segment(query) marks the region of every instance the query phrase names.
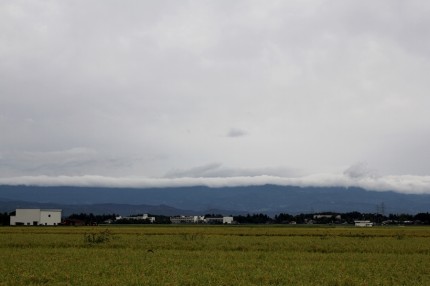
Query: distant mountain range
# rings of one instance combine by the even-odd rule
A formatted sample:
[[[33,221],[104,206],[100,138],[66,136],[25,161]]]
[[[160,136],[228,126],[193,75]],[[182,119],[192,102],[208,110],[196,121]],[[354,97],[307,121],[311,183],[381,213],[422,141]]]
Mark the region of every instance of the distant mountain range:
[[[141,213],[163,214],[167,215],[217,213],[229,214],[262,213],[271,215],[283,212],[292,214],[329,211],[340,212],[356,211],[373,213],[384,209],[386,214],[391,213],[404,213],[415,214],[421,212],[430,212],[430,195],[403,194],[389,191],[369,191],[359,188],[325,187],[301,187],[269,185],[213,188],[202,186],[137,189],[131,188],[77,187],[47,187],[25,186],[12,186],[0,185],[0,211],[9,211],[19,207],[63,208],[64,212],[110,213],[128,214]]]
[[[200,215],[201,213],[196,211],[184,210],[179,209],[163,205],[156,206],[146,205],[116,204],[79,204],[73,205],[53,203],[44,203],[20,201],[13,201],[0,199],[0,212],[11,212],[18,208],[31,208],[54,209],[62,209],[62,216],[68,216],[72,214],[86,213],[100,214],[116,214],[124,216],[147,213],[154,215],[160,215],[173,216],[181,214],[182,215]],[[211,213],[221,213],[227,211],[215,210],[207,210]]]

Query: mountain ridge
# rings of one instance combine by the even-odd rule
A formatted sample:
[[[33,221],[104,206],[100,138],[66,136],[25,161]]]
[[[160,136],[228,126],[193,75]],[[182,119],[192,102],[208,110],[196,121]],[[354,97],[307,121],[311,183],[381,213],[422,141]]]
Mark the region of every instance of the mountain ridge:
[[[53,209],[62,209],[62,216],[68,216],[72,214],[87,213],[87,214],[91,213],[95,215],[110,214],[116,214],[124,216],[147,213],[154,215],[176,216],[177,215],[202,215],[202,213],[198,211],[178,209],[167,205],[142,205],[120,204],[105,204],[73,205],[49,203],[43,203],[23,201],[13,201],[0,198],[0,212],[6,212],[8,213],[14,211],[19,208],[30,208]],[[204,212],[204,214],[209,214],[242,215],[246,213],[217,209],[209,209]]]
[[[271,185],[211,188],[206,186],[149,188],[117,188],[95,187],[50,187],[28,186],[14,186],[0,185],[0,197],[6,200],[23,201],[39,203],[49,203],[71,205],[85,205],[116,204],[157,206],[164,205],[181,210],[188,210],[194,212],[203,212],[210,209],[227,210],[238,213],[261,213],[274,214],[284,212],[290,214],[328,211],[343,212],[355,211],[366,212],[376,212],[378,207],[383,204],[386,213],[414,213],[430,211],[430,195],[403,194],[390,191],[371,191],[353,187],[349,188],[337,187],[300,187]]]

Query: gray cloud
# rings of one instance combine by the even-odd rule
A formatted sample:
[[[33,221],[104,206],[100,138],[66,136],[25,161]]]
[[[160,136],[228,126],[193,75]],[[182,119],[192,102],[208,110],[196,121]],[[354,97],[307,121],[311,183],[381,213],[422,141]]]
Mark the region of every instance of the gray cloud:
[[[359,163],[354,164],[348,168],[344,171],[344,175],[345,175],[351,178],[359,178],[374,177],[378,176],[376,170],[374,170],[370,169],[367,163],[363,162],[359,162]]]
[[[20,152],[4,154],[0,160],[1,163],[0,168],[4,173],[8,171],[12,172],[14,171],[18,173],[24,171],[29,174],[44,174],[57,175],[54,170],[66,170],[70,168],[78,168],[84,166],[95,159],[97,155],[96,151],[85,148],[74,148],[69,150],[57,151],[51,151],[43,152],[39,151],[35,152]]]
[[[231,128],[227,134],[227,137],[241,137],[246,135],[247,133],[243,130],[236,128],[232,128],[232,130]]]
[[[341,176],[353,181],[373,180],[379,182],[393,178],[424,182],[430,168],[430,116],[427,109],[430,104],[428,75],[430,71],[430,3],[419,1],[295,1],[262,3],[255,1],[128,2],[120,5],[113,1],[37,1],[33,2],[7,1],[0,2],[0,155],[0,177],[48,176],[70,178],[94,175],[104,178],[127,177],[164,177],[196,176],[223,177],[271,175],[275,177],[290,176],[288,171],[278,171],[276,166],[289,166],[306,174],[339,174],[352,162],[366,162],[378,170],[379,176],[369,178],[366,170],[354,167]],[[201,169],[209,161],[223,164]],[[420,183],[411,183],[419,188]]]
[[[205,165],[196,167],[185,170],[171,170],[163,177],[168,178],[180,178],[184,177],[191,178],[206,178],[239,177],[271,176],[288,177],[292,177],[297,176],[300,174],[299,170],[295,170],[291,168],[283,167],[276,167],[254,168],[236,168],[226,167],[219,163],[213,163]]]

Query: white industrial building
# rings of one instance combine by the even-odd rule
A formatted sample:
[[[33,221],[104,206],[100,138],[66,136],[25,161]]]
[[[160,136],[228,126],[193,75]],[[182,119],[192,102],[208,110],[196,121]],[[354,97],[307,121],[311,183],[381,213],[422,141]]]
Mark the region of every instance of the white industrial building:
[[[192,223],[204,223],[204,216],[177,216],[175,217],[170,217],[170,220],[172,224]]]
[[[149,214],[145,214],[138,216],[139,215],[133,216],[124,217],[120,216],[116,217],[116,220],[147,220],[152,223],[156,222],[155,221],[155,217],[151,217],[147,215]]]
[[[177,216],[175,217],[170,217],[170,220],[172,224],[181,224],[198,223],[219,224],[232,224],[233,222],[233,217],[209,217],[205,218],[204,216]]]
[[[357,221],[353,221],[355,222],[355,226],[362,227],[372,227],[373,225],[373,223],[368,220],[355,220]]]
[[[15,216],[10,216],[10,225],[35,225],[33,226],[42,225],[47,225],[51,226],[53,225],[57,225],[61,223],[62,210],[58,209],[16,209],[16,213]]]

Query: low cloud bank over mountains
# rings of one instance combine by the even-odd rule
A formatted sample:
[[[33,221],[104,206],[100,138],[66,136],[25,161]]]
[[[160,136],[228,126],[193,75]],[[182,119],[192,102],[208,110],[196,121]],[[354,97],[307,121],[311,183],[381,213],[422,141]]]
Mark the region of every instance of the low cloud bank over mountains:
[[[216,188],[221,187],[250,186],[272,185],[287,186],[310,187],[357,187],[374,191],[392,191],[400,193],[413,194],[430,194],[430,176],[402,175],[383,176],[365,175],[360,175],[350,172],[346,172],[342,174],[319,174],[295,177],[285,177],[269,175],[245,176],[221,177],[179,177],[151,178],[129,177],[113,177],[89,175],[77,176],[27,176],[7,178],[0,178],[0,184],[5,185],[59,186],[102,187],[111,187],[116,188],[120,187],[133,188],[183,187],[196,186],[204,186]]]

